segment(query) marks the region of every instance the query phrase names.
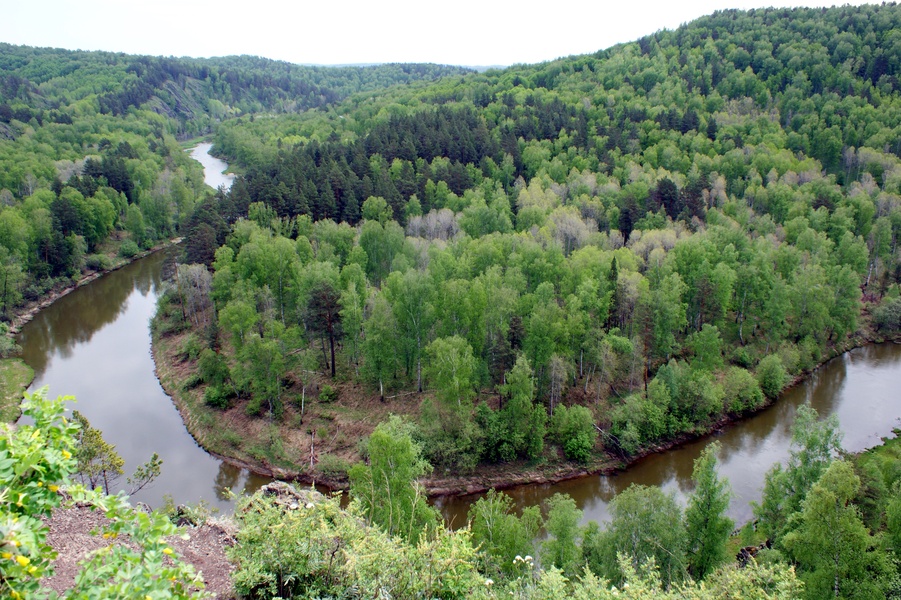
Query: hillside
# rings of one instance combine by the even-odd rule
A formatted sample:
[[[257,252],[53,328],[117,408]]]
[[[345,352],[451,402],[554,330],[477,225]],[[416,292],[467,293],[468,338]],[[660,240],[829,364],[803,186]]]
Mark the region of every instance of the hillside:
[[[770,471],[754,521],[740,532],[745,557],[762,552],[749,569],[729,568],[728,484],[717,477],[715,444],[696,461],[687,507],[659,489],[633,485],[610,503],[610,524],[580,527],[581,512],[566,494],[516,514],[509,497],[491,492],[472,505],[469,527],[450,532],[427,502],[423,482],[453,490],[479,481],[494,486],[595,472],[691,438],[763,408],[827,359],[857,345],[901,335],[901,89],[901,6],[725,11],[594,54],[482,72],[430,66],[319,69],[246,57],[194,60],[7,47],[0,75],[0,308],[7,312],[107,259],[177,233],[185,237],[183,261],[152,322],[158,373],[199,443],[257,470],[344,485],[355,502],[344,510],[336,497],[252,498],[237,509],[234,590],[249,597],[388,595],[395,597],[614,597],[679,597],[877,597],[898,595],[896,555],[901,549],[901,486],[894,446],[859,460],[842,454],[837,421],[802,406],[792,427],[791,459]],[[17,448],[48,468],[14,479],[36,514],[60,502],[53,487],[76,463],[74,434],[66,421],[44,446],[28,445],[45,434],[23,429]],[[216,150],[241,172],[231,190],[208,191],[177,140],[209,132]],[[2,538],[6,560],[36,590],[11,539]],[[163,539],[137,527],[154,560],[168,560]],[[181,573],[169,581],[147,577],[147,586],[179,588]]]
[[[195,432],[218,451],[270,467],[304,472],[317,437],[323,473],[331,477],[359,458],[359,427],[373,428],[372,414],[401,413],[416,421],[427,459],[447,478],[499,463],[511,473],[535,466],[556,472],[562,459],[574,472],[606,465],[702,432],[768,404],[792,380],[848,347],[898,332],[899,138],[901,119],[894,55],[901,8],[881,7],[720,12],[677,29],[591,55],[355,95],[325,111],[227,120],[216,129],[215,147],[245,170],[228,193],[194,215],[205,236],[189,237],[186,260],[213,266],[214,276],[198,272],[162,305],[159,330],[186,376],[184,395],[209,424],[210,435]]]
[[[0,238],[0,269],[6,282],[0,295],[0,314],[7,320],[20,310],[23,302],[39,300],[79,279],[83,271],[103,271],[118,254],[127,258],[159,241],[180,235],[196,204],[207,196],[199,165],[183,153],[179,141],[209,133],[221,120],[262,111],[322,111],[351,93],[435,79],[469,70],[431,65],[391,65],[339,68],[304,67],[248,56],[198,60],[38,48],[0,44],[0,198],[4,206]]]

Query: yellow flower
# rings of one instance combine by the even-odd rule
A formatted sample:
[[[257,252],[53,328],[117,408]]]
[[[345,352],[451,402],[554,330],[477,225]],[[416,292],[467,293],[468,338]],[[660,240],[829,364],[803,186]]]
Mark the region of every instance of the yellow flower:
[[[16,560],[19,565],[23,567],[27,566],[30,562],[29,558],[23,555],[18,555],[17,557],[16,555]]]
[[[10,559],[12,558],[12,554],[9,552],[3,552],[0,556],[1,557],[4,559]]]
[[[38,481],[37,484],[38,487],[42,487],[43,486],[43,482],[42,481]]]
[[[54,484],[52,484],[48,486],[49,491],[53,492],[54,493],[58,491],[59,490],[59,486]]]
[[[18,547],[22,544],[21,543],[19,540],[12,540],[12,542],[11,542],[13,546]]]
[[[11,597],[15,600],[19,600],[22,598],[20,594],[16,591],[15,590],[11,590]]]
[[[72,455],[69,451],[65,450],[63,450],[62,453],[63,457],[68,460],[69,459],[73,456]]]
[[[163,553],[167,555],[172,555],[173,553],[172,549],[167,547],[162,550]]]
[[[28,573],[32,575],[33,575],[36,573],[37,569],[37,567],[33,565],[28,568]]]

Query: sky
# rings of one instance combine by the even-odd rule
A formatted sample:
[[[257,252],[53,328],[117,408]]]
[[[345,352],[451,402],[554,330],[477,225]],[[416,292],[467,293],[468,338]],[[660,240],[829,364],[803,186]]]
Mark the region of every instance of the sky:
[[[423,62],[471,66],[504,66],[517,63],[537,63],[569,55],[590,53],[664,29],[671,29],[719,9],[773,6],[823,6],[823,0],[685,0],[679,1],[611,0],[521,0],[500,2],[496,0],[382,0],[378,1],[310,0],[0,0],[0,42],[33,46],[171,56],[207,57],[246,54],[297,63],[326,65],[397,62]],[[859,0],[853,0],[848,4],[864,4]]]

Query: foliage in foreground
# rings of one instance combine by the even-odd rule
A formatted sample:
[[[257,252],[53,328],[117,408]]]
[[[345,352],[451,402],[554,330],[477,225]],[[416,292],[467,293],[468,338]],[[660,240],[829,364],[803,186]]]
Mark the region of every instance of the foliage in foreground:
[[[580,528],[582,513],[569,496],[557,494],[549,501],[546,521],[535,506],[516,516],[511,497],[492,491],[472,506],[468,525],[454,532],[442,526],[434,509],[419,504],[415,479],[422,463],[420,449],[412,439],[409,424],[396,417],[378,427],[369,445],[370,465],[352,477],[351,502],[347,509],[340,508],[340,496],[325,497],[314,491],[297,491],[286,484],[268,486],[239,505],[235,517],[239,530],[229,555],[236,565],[234,579],[237,593],[249,598],[321,597],[404,598],[609,598],[626,592],[626,598],[796,598],[801,586],[791,567],[784,564],[740,569],[725,567],[722,546],[732,525],[723,519],[725,487],[715,476],[715,457],[712,449],[696,462],[695,477],[698,488],[685,521],[675,500],[657,488],[635,486],[619,496],[612,507],[613,522],[603,534],[595,524]],[[536,535],[543,525],[548,534],[537,559],[533,558]],[[705,577],[703,584],[694,584],[686,569]],[[738,596],[726,594],[734,588]]]
[[[63,416],[64,403],[72,397],[47,399],[45,388],[26,395],[23,405],[24,413],[33,420],[33,425],[12,426],[0,423],[0,596],[14,599],[58,597],[41,586],[41,579],[52,574],[52,561],[57,554],[46,542],[48,528],[41,517],[49,517],[53,509],[78,503],[103,512],[109,522],[102,531],[104,539],[128,538],[129,545],[115,544],[98,549],[82,562],[73,587],[60,597],[68,599],[125,598],[183,599],[206,597],[200,590],[204,586],[191,566],[182,563],[165,540],[177,531],[163,514],[137,512],[123,495],[105,495],[98,490],[86,490],[82,485],[69,487],[67,501],[59,491],[61,486],[68,485],[78,463],[75,456],[78,425]]]
[[[338,497],[327,498],[310,491],[307,502],[291,503],[279,502],[276,496],[257,494],[243,501],[235,514],[241,529],[229,556],[236,562],[235,582],[238,593],[249,598],[304,597],[334,598],[351,596],[361,598],[503,598],[555,600],[562,598],[661,598],[666,600],[732,598],[797,599],[801,586],[792,569],[783,565],[759,566],[754,563],[744,569],[729,567],[716,571],[700,585],[690,581],[665,589],[653,560],[636,570],[624,554],[619,559],[625,582],[618,588],[586,569],[569,577],[556,567],[540,568],[531,556],[515,556],[508,575],[487,576],[478,569],[482,548],[475,548],[470,527],[455,531],[439,528],[412,543],[386,533],[376,526],[364,526],[357,503],[342,511]]]

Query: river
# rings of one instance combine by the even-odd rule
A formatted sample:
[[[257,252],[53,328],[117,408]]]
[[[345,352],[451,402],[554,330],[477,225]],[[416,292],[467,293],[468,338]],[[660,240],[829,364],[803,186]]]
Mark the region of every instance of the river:
[[[77,407],[125,459],[127,474],[157,451],[163,460],[162,476],[133,499],[158,507],[167,493],[178,503],[205,501],[227,513],[233,506],[228,494],[254,490],[268,480],[221,462],[198,447],[154,375],[148,324],[161,289],[163,264],[178,250],[172,249],[149,256],[77,290],[49,306],[24,327],[18,339],[26,362],[34,368],[36,376],[32,388],[49,385],[51,394],[70,394],[78,397]],[[730,480],[734,493],[729,512],[740,523],[751,518],[750,501],[758,499],[766,471],[776,462],[787,460],[791,425],[797,406],[808,401],[823,415],[838,414],[846,450],[857,451],[878,444],[881,437],[890,435],[901,414],[901,345],[883,344],[856,349],[828,362],[766,410],[714,434],[672,450],[647,457],[618,475],[586,477],[557,484],[521,486],[507,491],[520,507],[535,504],[559,491],[572,495],[588,520],[608,520],[607,506],[614,494],[634,483],[661,486],[684,502],[691,489],[691,467],[705,445],[716,439],[720,442],[720,473]],[[479,495],[435,499],[446,518],[454,525],[465,523],[467,509]],[[200,153],[209,184],[228,185],[219,178],[228,165],[208,155],[209,144],[193,150],[192,157]]]
[[[752,519],[750,502],[759,500],[766,472],[777,462],[786,462],[789,456],[790,430],[798,406],[809,402],[822,416],[837,414],[843,435],[843,449],[855,452],[878,445],[882,437],[892,436],[892,430],[901,424],[901,346],[889,343],[870,345],[850,351],[826,363],[800,384],[789,390],[772,406],[724,429],[669,451],[648,456],[617,475],[585,477],[556,484],[521,486],[506,491],[520,508],[536,504],[558,492],[571,494],[584,514],[584,520],[609,521],[608,504],[615,495],[632,484],[657,485],[674,494],[683,506],[693,488],[691,478],[694,461],[708,444],[716,440],[722,445],[718,455],[720,475],[729,479],[733,492],[728,514],[740,524]],[[441,499],[437,502],[446,518],[456,523],[464,522],[467,510],[481,495]]]
[[[205,142],[199,144],[191,150],[190,157],[196,160],[204,167],[204,177],[206,184],[215,189],[222,187],[229,189],[234,181],[235,175],[231,173],[227,173],[228,168],[228,164],[224,161],[209,154],[213,143]]]
[[[149,325],[161,290],[163,265],[174,258],[180,249],[170,248],[134,262],[68,294],[40,312],[22,328],[17,340],[23,349],[23,359],[36,371],[31,390],[48,385],[50,395],[73,395],[78,400],[72,407],[85,415],[124,459],[126,477],[156,451],[163,461],[161,476],[153,483],[132,498],[158,508],[163,504],[165,495],[170,495],[176,504],[204,502],[227,513],[234,506],[230,495],[255,490],[268,480],[231,466],[202,450],[187,431],[171,399],[162,389],[154,373]],[[209,145],[204,143],[202,151],[207,182],[229,186],[220,175],[228,165],[208,155]]]

